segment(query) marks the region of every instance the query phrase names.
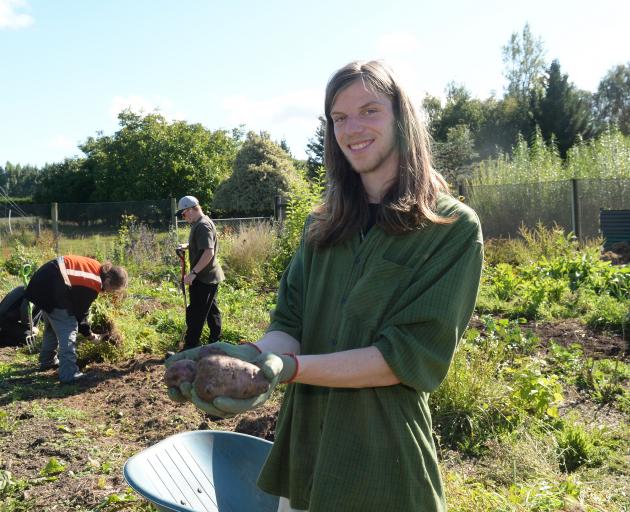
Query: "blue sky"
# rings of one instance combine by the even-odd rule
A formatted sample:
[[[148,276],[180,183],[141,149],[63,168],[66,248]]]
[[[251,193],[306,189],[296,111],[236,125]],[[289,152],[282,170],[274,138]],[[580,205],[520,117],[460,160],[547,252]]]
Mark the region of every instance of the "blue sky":
[[[38,165],[83,155],[76,145],[99,132],[112,135],[118,127],[117,112],[128,106],[150,112],[157,108],[168,118],[203,124],[207,129],[232,128],[244,124],[248,129],[269,131],[275,140],[285,139],[295,156],[303,159],[305,146],[317,127],[326,81],[335,70],[351,60],[381,58],[388,60],[404,79],[419,101],[425,93],[442,96],[448,81],[463,83],[476,97],[485,98],[494,91],[500,96],[504,85],[501,50],[513,32],[520,32],[527,21],[533,33],[543,40],[548,62],[556,58],[577,87],[594,92],[605,73],[615,65],[630,62],[629,2],[625,0],[527,0],[428,1],[424,0],[315,0],[308,2],[277,0],[0,0],[0,166],[7,162]]]

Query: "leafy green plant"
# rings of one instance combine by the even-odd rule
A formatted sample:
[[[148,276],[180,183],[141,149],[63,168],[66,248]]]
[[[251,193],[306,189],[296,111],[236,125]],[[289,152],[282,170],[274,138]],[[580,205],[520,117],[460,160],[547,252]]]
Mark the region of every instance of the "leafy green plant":
[[[444,382],[429,398],[435,427],[440,443],[471,455],[480,455],[484,450],[484,443],[499,432],[511,429],[520,422],[520,411],[514,407],[510,395],[510,388],[498,377],[510,356],[505,343],[497,336],[483,336],[475,329],[468,329],[460,345]]]
[[[44,477],[53,477],[65,471],[66,469],[66,464],[65,464],[54,457],[51,457],[45,466],[40,470],[39,474]]]
[[[286,217],[283,224],[278,245],[278,249],[273,262],[273,267],[279,275],[283,272],[298,247],[303,234],[306,220],[316,204],[321,201],[324,188],[324,180],[323,169],[320,169],[321,174],[306,186],[299,189],[292,194],[289,198]]]
[[[574,423],[572,424],[566,424],[556,435],[558,446],[558,454],[561,468],[568,473],[576,471],[580,467],[587,464],[592,463],[596,449],[588,432],[580,425]]]
[[[604,359],[600,360],[590,359],[584,366],[577,378],[576,383],[580,389],[588,391],[596,402],[603,404],[614,403],[617,397],[630,396],[630,393],[627,388],[627,384],[630,379],[630,365],[620,360],[612,360]]]
[[[557,407],[563,400],[562,386],[557,375],[544,375],[541,370],[542,360],[537,360],[538,364],[534,364],[530,361],[518,368],[510,368],[506,369],[506,375],[510,376],[514,389],[513,396],[522,407],[527,411],[539,417],[557,418],[559,415]]]
[[[37,267],[37,259],[35,255],[36,250],[32,249],[28,249],[20,243],[17,243],[13,252],[4,262],[3,266],[10,275],[21,277],[24,273],[25,269],[29,269],[28,272],[34,271]]]

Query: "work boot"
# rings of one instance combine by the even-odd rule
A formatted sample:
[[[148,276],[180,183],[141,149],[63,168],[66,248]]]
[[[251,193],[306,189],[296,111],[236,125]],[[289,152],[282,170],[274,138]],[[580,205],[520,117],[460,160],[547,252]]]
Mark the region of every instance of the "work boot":
[[[55,357],[52,361],[45,363],[41,363],[39,367],[39,371],[42,372],[47,371],[53,369],[57,369],[59,366],[59,361],[57,357]]]
[[[79,371],[73,375],[71,379],[63,381],[59,381],[63,384],[74,384],[79,382],[85,380],[86,376],[85,374]]]

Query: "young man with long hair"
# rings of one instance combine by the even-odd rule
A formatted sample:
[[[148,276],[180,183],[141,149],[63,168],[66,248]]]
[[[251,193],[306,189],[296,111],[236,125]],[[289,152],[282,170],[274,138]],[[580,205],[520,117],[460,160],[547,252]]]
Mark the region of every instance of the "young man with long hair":
[[[483,256],[481,228],[476,213],[450,195],[446,182],[432,167],[428,134],[412,103],[388,67],[381,62],[352,62],[334,73],[328,84],[325,97],[327,190],[325,200],[308,219],[301,245],[281,279],[276,308],[266,334],[255,343],[230,348],[230,355],[258,364],[270,381],[272,390],[279,382],[288,382],[275,433],[274,444],[257,482],[264,491],[281,497],[279,511],[306,510],[312,512],[391,511],[422,512],[445,511],[445,501],[433,437],[428,398],[445,377],[457,345],[473,311],[479,284]],[[230,416],[264,403],[272,391],[245,401],[220,396],[211,403],[202,402],[193,391],[190,395],[195,405],[216,416]]]

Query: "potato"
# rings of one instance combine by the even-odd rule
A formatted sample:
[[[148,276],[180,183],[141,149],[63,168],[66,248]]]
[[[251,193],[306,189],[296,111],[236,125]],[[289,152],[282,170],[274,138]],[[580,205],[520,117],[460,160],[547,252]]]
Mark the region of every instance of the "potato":
[[[168,387],[178,386],[183,382],[188,382],[192,383],[194,381],[197,370],[197,365],[194,360],[182,359],[174,363],[166,370],[165,377],[165,381]]]
[[[269,383],[260,369],[256,366],[250,363],[224,355],[209,355],[199,360],[197,366],[197,373],[193,384],[198,397],[207,402],[210,402],[220,395],[239,399],[251,398],[269,390]]]

